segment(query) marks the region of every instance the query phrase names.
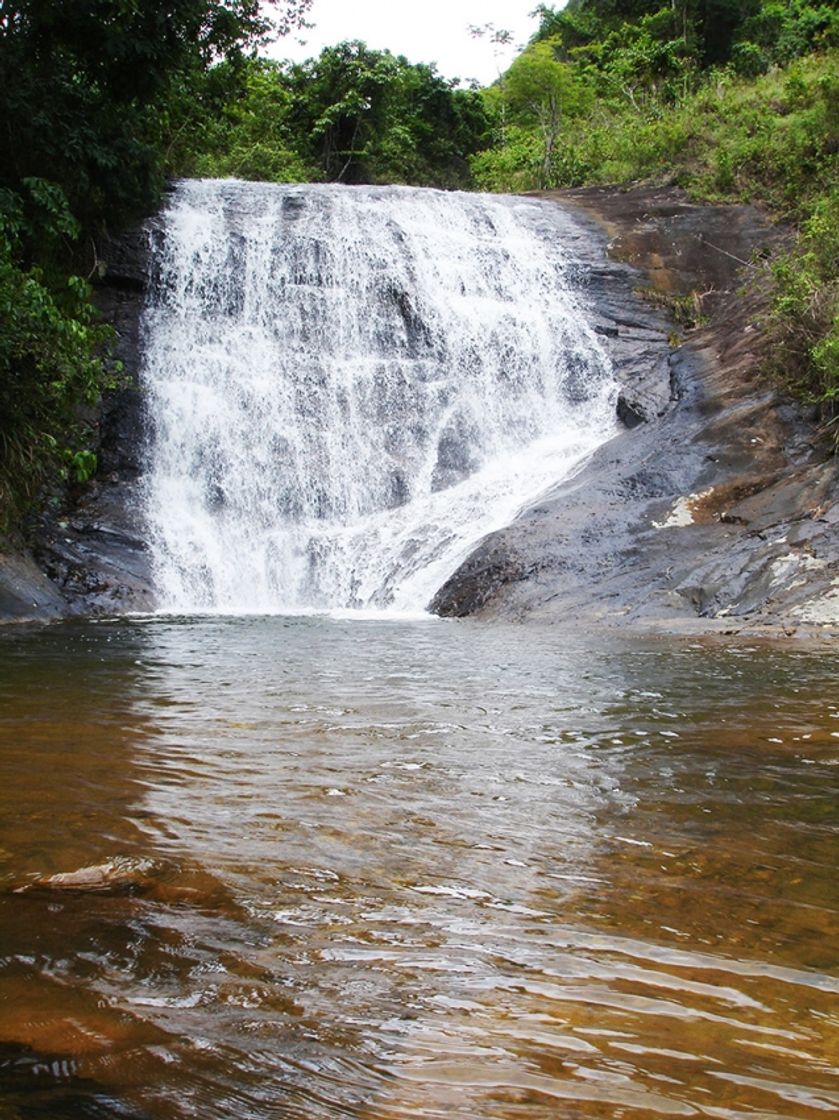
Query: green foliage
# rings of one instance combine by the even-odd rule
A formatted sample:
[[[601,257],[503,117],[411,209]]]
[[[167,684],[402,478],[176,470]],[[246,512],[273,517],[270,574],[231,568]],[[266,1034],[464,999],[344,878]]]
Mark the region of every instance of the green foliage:
[[[740,77],[730,68],[704,71],[673,101],[673,87],[655,86],[655,78],[649,74],[643,87],[627,87],[623,53],[619,59],[619,77],[593,70],[589,61],[565,64],[563,72],[572,89],[564,96],[572,109],[562,118],[547,176],[533,157],[533,147],[544,134],[543,110],[534,97],[529,102],[507,90],[507,78],[527,55],[529,47],[497,85],[484,94],[495,120],[514,119],[517,131],[497,129],[497,145],[474,156],[473,167],[478,186],[487,189],[527,189],[642,180],[666,173],[699,197],[720,201],[761,201],[779,214],[793,218],[806,218],[810,208],[836,181],[839,140],[839,59],[835,50],[803,56],[756,79]],[[551,46],[556,56],[555,40],[541,40],[540,47]]]
[[[285,182],[312,181],[320,177],[316,167],[306,163],[295,150],[295,140],[289,125],[292,97],[283,80],[284,70],[281,64],[268,60],[251,59],[236,63],[224,62],[212,68],[185,92],[185,102],[180,107],[183,117],[169,152],[169,165],[179,174]]]
[[[802,227],[798,245],[773,265],[776,293],[769,323],[773,343],[772,367],[779,380],[795,395],[818,406],[824,419],[831,420],[839,415],[839,188],[835,188],[816,203],[810,216]],[[839,430],[834,428],[838,445]]]
[[[468,158],[487,140],[488,122],[483,100],[476,91],[455,89],[455,84],[440,77],[431,65],[413,64],[387,51],[371,50],[360,42],[345,42],[326,49],[316,58],[292,67],[264,60],[248,60],[239,64],[213,67],[193,89],[192,109],[187,104],[180,136],[170,156],[171,167],[179,173],[222,175],[283,181],[320,180],[356,183],[399,182],[447,187],[469,186]]]
[[[78,457],[77,440],[84,438],[79,416],[79,406],[94,403],[109,379],[104,361],[99,354],[112,335],[109,328],[96,323],[86,282],[75,276],[66,277],[63,287],[52,287],[39,267],[22,268],[15,263],[9,233],[0,231],[0,529],[8,529],[49,474],[61,469],[69,458],[77,480],[90,476],[91,459]]]
[[[779,213],[793,217],[806,215],[808,205],[828,190],[836,175],[836,146],[839,122],[839,68],[835,54],[798,59],[784,70],[776,70],[753,82],[717,77],[679,111],[681,116],[692,115],[700,127],[695,145],[679,155],[684,182],[703,197],[748,201],[757,197]]]
[[[97,466],[97,457],[95,453],[87,448],[73,452],[69,449],[65,449],[65,458],[69,475],[75,483],[82,484],[90,480],[96,472]]]
[[[772,64],[784,64],[811,51],[839,45],[839,15],[834,4],[824,3],[811,3],[806,0],[769,0],[759,5],[742,23],[734,51],[749,50],[753,57],[759,56],[763,64],[762,73]]]
[[[757,202],[800,227],[800,243],[774,266],[776,293],[769,326],[773,340],[773,373],[789,391],[818,406],[839,437],[839,325],[837,321],[839,241],[836,184],[839,179],[839,14],[836,4],[803,0],[572,0],[561,12],[542,5],[538,34],[495,86],[483,95],[496,123],[495,144],[472,157],[476,185],[489,190],[516,190],[600,183],[618,184],[667,178],[684,186],[695,198],[719,202]],[[550,76],[556,75],[555,103],[567,109],[551,113]]]
[[[0,529],[29,497],[49,469],[59,466],[63,456],[62,440],[73,439],[76,406],[95,400],[105,379],[105,366],[94,352],[108,340],[111,331],[95,323],[86,282],[75,276],[67,276],[54,264],[62,246],[79,235],[79,228],[58,185],[35,178],[25,179],[20,196],[6,188],[0,189]],[[38,249],[44,264],[24,266],[21,261],[32,258]]]
[[[539,6],[540,26],[536,39],[561,38],[565,50],[596,58],[598,66],[605,71],[615,66],[619,55],[643,41],[643,49],[653,62],[657,52],[672,53],[673,44],[681,44],[680,52],[691,57],[699,70],[749,58],[750,74],[764,72],[769,65],[787,62],[813,50],[837,45],[837,24],[839,20],[835,4],[808,0],[579,0],[558,12],[545,5]]]
[[[556,40],[547,39],[535,42],[523,51],[509,68],[499,85],[501,107],[505,117],[515,124],[526,126],[531,121],[536,123],[541,138],[541,151],[537,169],[535,164],[538,186],[547,187],[560,173],[573,178],[574,153],[560,143],[560,137],[571,121],[584,115],[593,102],[593,91],[587,83],[578,80],[571,65],[561,59]]]
[[[262,41],[270,25],[258,0],[170,0],[165,4],[118,0],[0,0],[0,303],[0,531],[15,524],[46,478],[60,474],[82,483],[95,471],[95,455],[81,444],[80,409],[94,402],[109,379],[103,354],[110,332],[96,322],[87,283],[77,275],[91,267],[90,243],[107,226],[113,229],[153,209],[158,201],[179,98],[217,58],[241,59],[244,51]],[[283,0],[279,10],[286,23],[301,19],[311,0]]]
[[[517,192],[531,190],[540,179],[544,151],[541,138],[530,129],[512,126],[505,130],[503,143],[478,153],[472,158],[471,163],[474,180],[481,190],[493,192]]]

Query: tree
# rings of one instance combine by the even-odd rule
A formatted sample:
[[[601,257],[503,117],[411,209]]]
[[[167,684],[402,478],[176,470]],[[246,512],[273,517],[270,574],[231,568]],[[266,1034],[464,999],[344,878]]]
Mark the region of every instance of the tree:
[[[536,38],[559,38],[566,50],[605,40],[612,34],[617,42],[644,22],[649,29],[655,26],[662,42],[680,40],[701,68],[727,62],[739,30],[745,21],[754,16],[763,5],[762,0],[572,0],[565,9],[559,12],[545,5],[538,6],[540,25]]]
[[[443,186],[467,186],[469,181],[467,157],[482,145],[489,125],[478,91],[454,89],[454,83],[442,78],[431,65],[409,63],[404,57],[370,49],[360,41],[349,41],[324,49],[319,57],[291,68],[286,81],[294,101],[288,120],[298,140],[300,155],[320,168],[326,180],[351,183],[396,182]]]
[[[551,169],[556,145],[562,129],[564,119],[580,114],[590,102],[591,96],[587,88],[579,79],[571,65],[558,60],[554,40],[541,40],[532,44],[516,58],[504,76],[502,95],[508,106],[510,118],[517,123],[536,123],[542,139],[543,149],[540,187],[548,187],[551,181]]]
[[[223,61],[179,90],[177,107],[173,106],[167,164],[174,174],[289,182],[317,180],[322,177],[318,169],[299,154],[299,139],[290,121],[294,99],[288,84],[285,65],[273,60],[252,58],[241,61]]]
[[[221,57],[237,57],[264,40],[272,26],[257,0],[172,0],[165,4],[115,0],[0,0],[0,110],[4,119],[0,135],[0,185],[16,190],[25,177],[40,177],[57,183],[64,190],[73,211],[87,229],[101,222],[106,211],[112,221],[128,220],[153,206],[162,182],[161,167],[167,116],[167,99],[176,83]],[[312,0],[292,0],[278,8],[284,23],[300,19]]]

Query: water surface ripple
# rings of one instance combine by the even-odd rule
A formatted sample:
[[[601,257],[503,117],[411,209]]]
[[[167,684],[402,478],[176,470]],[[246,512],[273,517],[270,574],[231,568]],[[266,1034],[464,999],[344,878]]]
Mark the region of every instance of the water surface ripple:
[[[832,651],[656,640],[571,641],[561,630],[303,617],[141,620],[2,631],[0,642],[0,1115],[12,1117],[362,1118],[366,1120],[717,1117],[723,1120],[809,1120],[839,1113],[839,962],[836,805],[839,768],[839,666]]]

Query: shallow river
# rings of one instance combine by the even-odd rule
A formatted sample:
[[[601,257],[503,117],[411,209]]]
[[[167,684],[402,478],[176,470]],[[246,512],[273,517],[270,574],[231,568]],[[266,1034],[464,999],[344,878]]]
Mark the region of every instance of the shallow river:
[[[7,1118],[408,1118],[630,1120],[675,1116],[809,1120],[839,1114],[839,830],[839,659],[832,651],[687,641],[592,640],[551,630],[451,623],[277,618],[127,621],[0,631],[0,1117]]]

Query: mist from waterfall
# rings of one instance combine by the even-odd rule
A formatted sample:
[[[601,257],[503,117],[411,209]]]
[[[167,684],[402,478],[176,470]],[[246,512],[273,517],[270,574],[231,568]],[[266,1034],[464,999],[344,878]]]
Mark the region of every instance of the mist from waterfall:
[[[616,388],[607,359],[587,319],[581,271],[572,247],[582,233],[558,207],[532,200],[391,187],[253,184],[230,181],[181,181],[174,190],[154,258],[153,292],[144,318],[144,383],[150,427],[145,499],[160,608],[178,612],[261,613],[344,608],[420,611],[477,541],[570,472],[615,430]]]

